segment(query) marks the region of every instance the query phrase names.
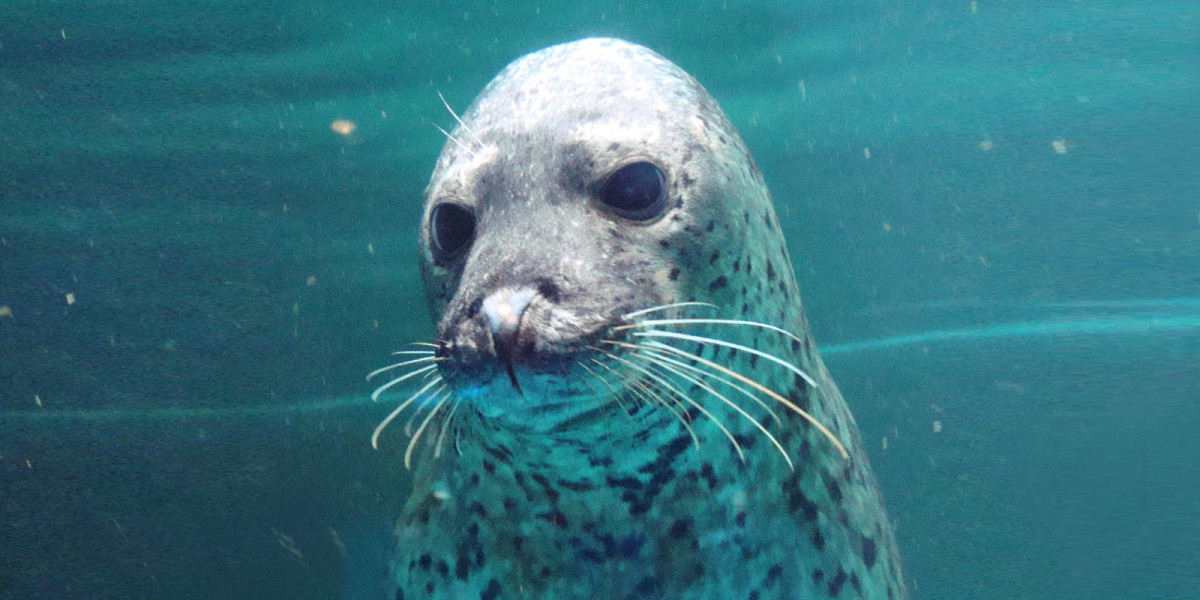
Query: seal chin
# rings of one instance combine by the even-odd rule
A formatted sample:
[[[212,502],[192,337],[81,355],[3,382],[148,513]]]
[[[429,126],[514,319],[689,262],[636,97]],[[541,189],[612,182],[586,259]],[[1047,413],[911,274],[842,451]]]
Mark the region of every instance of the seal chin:
[[[493,376],[488,379],[456,377],[454,388],[459,399],[473,408],[482,417],[504,427],[543,432],[562,428],[564,424],[577,421],[580,415],[594,412],[608,405],[612,399],[611,393],[580,384],[589,380],[585,373],[542,373],[522,368],[513,368],[513,376],[519,383],[515,386],[510,380],[510,376],[497,369],[492,370]]]

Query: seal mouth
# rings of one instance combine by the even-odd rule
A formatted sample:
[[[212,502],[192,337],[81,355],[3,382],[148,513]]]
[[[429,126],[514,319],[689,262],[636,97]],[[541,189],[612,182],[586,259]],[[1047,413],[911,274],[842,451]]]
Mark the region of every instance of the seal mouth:
[[[454,416],[464,400],[479,417],[535,432],[558,431],[577,423],[591,422],[617,404],[631,416],[646,407],[669,410],[699,445],[699,437],[690,424],[701,416],[713,422],[744,460],[739,438],[723,423],[726,418],[744,419],[775,446],[791,468],[796,468],[783,445],[751,410],[763,412],[779,426],[783,423],[776,408],[782,406],[814,426],[846,458],[850,454],[833,432],[802,407],[804,390],[818,388],[818,382],[801,368],[776,354],[720,337],[720,332],[748,331],[772,334],[796,357],[812,356],[811,340],[801,338],[777,326],[747,320],[677,316],[681,310],[718,307],[704,302],[675,302],[626,313],[585,340],[527,354],[521,344],[524,316],[519,303],[532,304],[537,296],[510,295],[507,309],[499,300],[490,308],[498,335],[489,352],[464,353],[451,342],[416,343],[417,348],[395,352],[406,359],[370,373],[368,380],[387,372],[407,370],[374,390],[373,400],[406,382],[426,382],[379,423],[371,438],[376,449],[381,432],[404,411],[417,407],[405,430],[411,432],[404,465],[410,467],[412,454],[424,432],[436,421],[433,454],[438,457],[448,431],[455,430]],[[738,360],[729,365],[716,361],[717,350],[744,358],[751,365],[761,360],[790,373],[789,393],[783,394],[736,370]],[[411,426],[427,407],[428,411],[413,431]]]

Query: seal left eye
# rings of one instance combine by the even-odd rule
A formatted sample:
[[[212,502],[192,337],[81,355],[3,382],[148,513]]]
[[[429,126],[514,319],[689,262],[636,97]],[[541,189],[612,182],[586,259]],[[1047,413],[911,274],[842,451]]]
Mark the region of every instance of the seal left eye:
[[[447,202],[439,204],[433,208],[431,215],[431,235],[434,247],[442,256],[450,257],[458,253],[470,244],[474,236],[475,230],[475,217],[471,210],[463,206]]]
[[[659,167],[650,162],[640,161],[621,166],[608,177],[599,189],[599,200],[612,211],[625,218],[637,221],[648,221],[660,215],[666,206],[665,175]]]

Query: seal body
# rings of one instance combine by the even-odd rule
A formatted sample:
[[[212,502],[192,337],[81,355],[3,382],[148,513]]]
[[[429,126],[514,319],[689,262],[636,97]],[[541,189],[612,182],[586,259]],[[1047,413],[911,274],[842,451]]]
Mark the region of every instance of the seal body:
[[[396,526],[397,546],[390,570],[398,599],[687,599],[904,598],[906,594],[891,529],[850,412],[814,347],[781,231],[766,186],[736,131],[704,89],[681,69],[646,48],[613,39],[589,39],[544,49],[513,62],[488,85],[451,132],[427,190],[421,237],[423,277],[439,337],[415,364],[423,367],[386,385],[422,381],[411,403],[409,457],[414,466],[414,489]]]

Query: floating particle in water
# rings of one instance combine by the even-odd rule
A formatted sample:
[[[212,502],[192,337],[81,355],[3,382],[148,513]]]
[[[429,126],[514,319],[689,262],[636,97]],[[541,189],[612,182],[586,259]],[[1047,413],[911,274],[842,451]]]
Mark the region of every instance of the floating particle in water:
[[[1053,141],[1052,140],[1051,145],[1055,153],[1061,155],[1066,154],[1068,150],[1066,141],[1062,139],[1057,139]]]
[[[344,136],[347,136],[353,133],[357,128],[357,124],[352,121],[344,119],[338,119],[331,122],[330,126],[331,130]]]
[[[66,301],[68,305],[73,305],[76,301],[74,293],[67,293],[65,297]]]
[[[991,140],[985,139],[979,143],[979,147],[982,151],[986,152],[990,151],[994,148],[994,144]]]
[[[940,433],[943,428],[942,423],[939,419],[932,422],[932,431],[935,433]]]

